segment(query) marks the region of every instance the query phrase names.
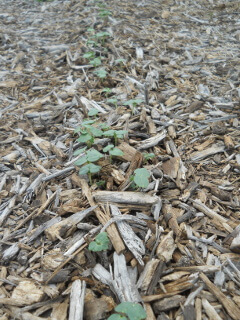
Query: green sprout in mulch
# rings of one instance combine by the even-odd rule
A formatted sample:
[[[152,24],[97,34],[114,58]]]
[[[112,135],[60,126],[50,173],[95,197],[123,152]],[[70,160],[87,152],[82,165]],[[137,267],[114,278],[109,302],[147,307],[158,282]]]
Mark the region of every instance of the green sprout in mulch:
[[[140,304],[131,302],[123,302],[114,308],[117,313],[116,313],[112,315],[107,319],[110,320],[141,320],[146,319],[147,314],[146,313],[146,312]]]
[[[103,251],[108,249],[109,247],[110,241],[108,237],[107,232],[100,232],[96,237],[94,241],[90,242],[89,246],[88,247],[89,250],[95,252]]]

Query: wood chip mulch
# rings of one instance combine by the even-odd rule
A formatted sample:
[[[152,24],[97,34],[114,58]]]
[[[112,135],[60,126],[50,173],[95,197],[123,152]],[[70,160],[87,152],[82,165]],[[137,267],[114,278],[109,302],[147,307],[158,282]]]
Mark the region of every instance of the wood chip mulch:
[[[156,1],[146,0],[66,1],[40,2],[29,0],[2,0],[0,16],[0,287],[0,320],[20,319],[89,320],[108,319],[118,304],[124,301],[140,303],[145,309],[148,320],[240,319],[240,57],[239,53],[240,37],[240,5],[238,1]],[[94,163],[101,169],[94,175],[79,174],[80,167],[75,164],[76,160],[83,159],[86,150],[76,153],[79,149],[87,147],[103,154],[105,147],[114,143],[112,136],[96,135],[90,145],[81,141],[75,131],[83,122],[90,119],[94,121],[91,125],[95,130],[104,124],[108,129],[125,132],[114,142],[124,154],[110,157],[106,155]],[[88,247],[98,234],[107,231],[110,242],[108,250],[93,252]],[[133,182],[135,169],[146,168],[149,174],[147,186],[141,187]],[[88,116],[94,110],[98,111],[97,116]]]

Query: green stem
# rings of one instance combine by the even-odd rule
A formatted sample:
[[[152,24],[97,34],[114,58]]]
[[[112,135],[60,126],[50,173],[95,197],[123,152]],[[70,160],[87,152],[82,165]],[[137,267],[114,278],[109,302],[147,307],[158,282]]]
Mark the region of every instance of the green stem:
[[[88,176],[90,184],[91,186],[92,184],[92,175],[89,171]]]
[[[116,147],[117,144],[117,136],[114,132],[114,143]]]

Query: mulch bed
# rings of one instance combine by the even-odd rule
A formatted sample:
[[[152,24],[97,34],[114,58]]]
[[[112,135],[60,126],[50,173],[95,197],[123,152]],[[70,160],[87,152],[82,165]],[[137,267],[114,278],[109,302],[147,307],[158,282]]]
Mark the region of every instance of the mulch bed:
[[[45,2],[4,0],[1,4],[0,23],[0,103],[0,320],[21,319],[91,320],[106,319],[113,313],[115,306],[124,301],[139,303],[144,307],[148,320],[239,319],[240,315],[240,130],[240,61],[239,48],[240,40],[239,23],[240,5],[238,1],[109,1],[61,1]],[[88,247],[101,232],[107,232],[108,250],[94,252]],[[103,149],[110,145],[117,148],[117,155],[110,156]],[[102,154],[97,159],[87,158],[89,150]],[[81,169],[86,164],[94,165],[91,172]],[[85,140],[89,133],[92,139]]]

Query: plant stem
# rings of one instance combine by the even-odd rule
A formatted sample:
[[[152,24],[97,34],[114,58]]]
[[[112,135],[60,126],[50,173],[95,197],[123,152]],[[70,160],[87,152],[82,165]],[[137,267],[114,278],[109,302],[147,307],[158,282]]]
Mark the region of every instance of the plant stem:
[[[88,176],[90,184],[91,186],[92,184],[92,175],[90,171],[88,174]]]

